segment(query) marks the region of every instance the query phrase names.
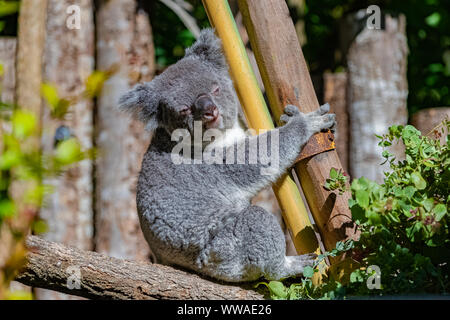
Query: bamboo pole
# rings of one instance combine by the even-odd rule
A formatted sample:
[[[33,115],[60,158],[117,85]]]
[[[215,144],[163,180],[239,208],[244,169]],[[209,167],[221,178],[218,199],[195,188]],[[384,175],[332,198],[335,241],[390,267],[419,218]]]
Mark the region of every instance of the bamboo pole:
[[[227,1],[225,0],[202,0],[210,21],[216,32],[221,39],[225,55],[229,65],[230,74],[234,81],[235,87],[246,117],[250,127],[256,130],[265,129],[269,130],[275,128],[272,120],[250,64],[244,47]],[[283,218],[289,229],[296,249],[299,254],[307,253],[317,251],[318,247],[318,243],[310,220],[296,184],[289,175],[284,175],[273,188],[283,214]]]
[[[302,112],[310,112],[318,109],[319,105],[299,42],[285,0],[239,0],[239,6],[258,64],[269,100],[272,112],[277,120],[283,112],[284,106],[288,104],[297,105]],[[319,229],[322,239],[327,250],[334,248],[337,241],[355,237],[355,227],[351,220],[351,214],[347,203],[350,196],[349,191],[340,196],[323,188],[325,181],[329,176],[330,168],[342,169],[336,150],[331,150],[314,155],[297,163],[296,170],[314,219]],[[321,133],[310,139],[320,141]]]

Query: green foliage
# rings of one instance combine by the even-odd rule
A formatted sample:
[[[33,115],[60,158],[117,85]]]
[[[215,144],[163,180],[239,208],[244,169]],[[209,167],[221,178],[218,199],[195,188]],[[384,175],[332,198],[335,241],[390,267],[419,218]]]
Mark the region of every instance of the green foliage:
[[[337,242],[335,249],[332,250],[319,255],[313,267],[304,267],[303,276],[300,283],[294,283],[291,278],[281,281],[260,282],[255,285],[255,287],[262,285],[267,288],[270,298],[276,300],[287,300],[310,299],[331,299],[336,298],[338,293],[339,295],[342,290],[343,286],[339,283],[335,281],[331,281],[322,286],[315,286],[313,279],[316,273],[323,273],[325,265],[324,262],[327,257],[336,257],[354,248],[354,243],[351,239],[344,242]]]
[[[367,7],[372,4],[379,5],[382,11],[395,15],[402,14],[406,16],[406,28],[409,49],[407,74],[409,90],[408,107],[411,114],[423,108],[445,106],[450,106],[450,14],[448,9],[450,5],[450,0],[413,0],[405,1],[383,0],[306,0],[304,16],[300,16],[292,10],[291,14],[295,21],[299,19],[304,20],[307,42],[303,48],[306,60],[313,74],[322,75],[325,70],[337,71],[346,65],[344,49],[341,45],[340,40],[345,37],[340,30],[340,21],[348,14]]]
[[[328,190],[338,190],[341,195],[345,192],[346,188],[346,183],[348,175],[340,169],[332,168],[330,171],[330,177],[327,179],[324,187]]]
[[[20,1],[14,1],[6,0],[8,1],[0,0],[0,35],[15,35],[17,31],[17,26],[16,28],[18,14],[20,7]]]
[[[158,1],[151,1],[149,4],[150,21],[151,19],[155,47],[156,63],[159,69],[163,69],[179,60],[184,54],[184,49],[192,45],[195,39],[191,32],[187,29],[176,14],[162,3]],[[191,3],[193,10],[189,14],[194,17],[199,27],[204,28],[210,26],[207,16],[202,4],[201,0],[190,0],[186,2]]]
[[[69,137],[57,142],[53,150],[44,153],[39,142],[41,135],[41,131],[36,114],[23,108],[6,103],[0,103],[0,120],[2,124],[0,128],[0,146],[1,150],[0,159],[0,245],[3,252],[0,273],[0,299],[5,297],[11,299],[29,297],[17,292],[11,294],[7,292],[8,283],[13,279],[16,271],[21,267],[26,251],[24,245],[25,236],[31,231],[36,234],[47,232],[47,224],[36,216],[42,206],[45,196],[52,192],[52,187],[44,182],[48,179],[59,175],[82,160],[93,156],[93,150],[84,150],[78,140],[74,137]],[[41,86],[41,93],[51,111],[51,118],[62,120],[70,110],[70,106],[82,99],[91,98],[99,93],[109,73],[95,72],[87,79],[85,92],[78,97],[66,99],[60,97],[56,88],[47,82]],[[2,239],[8,239],[12,237],[11,243],[2,243]]]
[[[383,156],[390,165],[390,171],[385,172],[384,184],[379,184],[364,177],[353,180],[350,189],[352,196],[349,203],[353,219],[361,232],[359,241],[338,242],[335,249],[319,256],[314,268],[306,268],[301,283],[280,282],[258,283],[265,285],[272,299],[337,299],[358,296],[432,293],[437,294],[448,294],[450,287],[450,240],[449,233],[450,211],[450,134],[446,138],[446,142],[442,144],[439,139],[446,132],[450,131],[450,120],[446,119],[430,133],[434,137],[424,136],[412,126],[391,126],[387,134],[379,137],[380,141],[379,145],[384,149],[398,142],[402,142],[405,147],[405,160],[398,161],[387,150],[383,150]],[[316,273],[324,271],[322,261],[328,256],[335,257],[345,252],[352,256],[342,262],[350,262],[343,267],[344,276],[336,275],[334,265],[329,269],[319,285],[315,285],[313,279]],[[327,189],[342,192],[346,191],[347,179],[341,172],[333,168],[325,185]],[[380,288],[369,289],[367,283],[374,274],[373,265],[380,267]]]
[[[426,293],[444,293],[450,290],[449,268],[450,248],[449,228],[450,214],[449,210],[450,200],[450,140],[448,135],[446,143],[441,144],[438,138],[446,131],[450,130],[450,122],[447,118],[442,124],[431,132],[435,139],[425,136],[412,126],[391,126],[387,134],[380,137],[379,145],[385,148],[400,140],[405,146],[405,160],[397,161],[390,152],[383,151],[383,155],[390,165],[391,170],[385,173],[384,183],[380,185],[363,177],[353,181],[351,185],[352,198],[348,201],[351,212],[361,231],[361,236],[355,247],[354,255],[364,266],[375,265],[381,267],[382,294]],[[364,285],[367,277],[360,269],[351,274],[351,283],[345,287],[349,294],[375,294]]]

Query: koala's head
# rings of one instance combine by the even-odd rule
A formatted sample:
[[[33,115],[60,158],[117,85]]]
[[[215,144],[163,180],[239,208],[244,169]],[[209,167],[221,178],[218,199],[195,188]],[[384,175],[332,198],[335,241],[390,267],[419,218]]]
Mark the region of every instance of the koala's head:
[[[206,29],[201,32],[199,39],[191,47],[186,50],[186,55],[180,61],[166,69],[163,73],[156,77],[150,82],[138,85],[121,97],[119,104],[121,109],[129,111],[146,124],[148,129],[153,130],[159,127],[165,128],[170,135],[176,129],[181,128],[188,129],[193,135],[194,121],[202,121],[203,130],[213,128],[221,130],[225,130],[233,127],[237,121],[239,103],[228,73],[226,61],[223,55],[220,41],[214,34],[213,29]]]

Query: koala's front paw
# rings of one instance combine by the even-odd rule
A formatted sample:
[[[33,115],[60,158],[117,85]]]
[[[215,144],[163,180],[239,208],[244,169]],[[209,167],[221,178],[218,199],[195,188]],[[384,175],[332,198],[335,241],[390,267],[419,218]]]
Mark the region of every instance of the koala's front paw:
[[[316,111],[307,114],[306,116],[308,125],[314,133],[315,132],[325,131],[329,129],[332,131],[334,131],[336,124],[336,114],[328,114],[330,107],[328,103],[323,105]]]

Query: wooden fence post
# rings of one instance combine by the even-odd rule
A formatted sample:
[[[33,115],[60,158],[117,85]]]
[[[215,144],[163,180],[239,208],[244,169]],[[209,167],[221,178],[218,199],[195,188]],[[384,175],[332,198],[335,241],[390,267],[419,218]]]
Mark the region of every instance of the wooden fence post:
[[[348,157],[349,149],[349,126],[347,106],[347,90],[348,76],[346,72],[332,73],[326,72],[324,75],[324,101],[330,104],[330,112],[335,113],[336,114],[337,128],[337,133],[335,136],[336,149],[340,160],[344,170],[348,173],[349,167],[349,161]]]
[[[117,109],[119,97],[138,81],[148,81],[152,78],[154,70],[153,63],[154,59],[150,25],[147,14],[142,11],[136,12],[138,3],[134,0],[101,0],[99,5],[96,17],[97,37],[97,70],[115,69],[115,73],[105,83],[97,104],[96,142],[99,153],[97,158],[96,175],[96,230],[95,249],[110,256],[138,260],[148,260],[149,248],[142,234],[136,209],[136,182],[143,155],[149,143],[149,135],[141,124],[125,117]]]
[[[16,72],[15,64],[16,60],[17,39],[12,37],[0,37],[0,63],[3,69],[3,73],[0,76],[0,100],[1,102],[13,104],[15,100]],[[0,271],[5,263],[4,259],[8,258],[10,246],[9,246],[12,235],[9,232],[6,227],[2,226],[0,229]],[[31,288],[13,280],[9,287],[9,292],[31,292]],[[6,125],[0,121],[0,137],[2,133],[11,129],[10,124]],[[0,152],[3,152],[3,142],[1,138],[0,139]]]
[[[42,72],[42,67],[45,37],[46,23],[47,0],[23,0],[21,3],[18,27],[18,42],[16,68],[16,103],[24,109],[34,112],[39,119],[41,114],[41,96]]]
[[[85,89],[85,81],[94,69],[94,37],[93,4],[91,0],[81,0],[76,3],[80,9],[80,28],[71,28],[67,24],[69,16],[67,9],[74,2],[70,0],[48,0],[46,44],[44,53],[43,80],[50,83],[56,87],[61,98],[74,98],[78,101],[71,107],[65,121],[51,118],[49,108],[44,108],[42,114],[42,147],[47,152],[51,152],[54,147],[54,138],[56,129],[63,125],[67,126],[81,144],[83,149],[90,149],[93,145],[93,102],[81,96]],[[70,169],[61,176],[45,182],[53,186],[53,192],[49,197],[41,211],[40,216],[45,219],[49,227],[47,232],[42,235],[45,239],[87,250],[93,250],[93,205],[92,160],[84,160],[75,167]],[[44,289],[36,289],[36,298],[45,300],[52,299],[65,300],[73,297]]]
[[[389,164],[380,165],[384,160],[381,154],[382,150],[378,145],[379,140],[375,135],[382,135],[387,133],[389,126],[396,124],[405,125],[407,121],[407,96],[408,92],[407,85],[406,70],[408,49],[405,31],[406,23],[404,16],[394,17],[385,15],[385,28],[380,30],[364,28],[354,39],[350,46],[347,57],[349,83],[348,106],[350,122],[350,149],[349,153],[351,176],[355,178],[363,176],[381,183],[384,178],[384,171],[389,170]],[[404,157],[403,148],[399,143],[388,149],[399,158]]]
[[[277,120],[283,112],[285,105],[290,104],[296,105],[304,112],[310,112],[316,110],[319,106],[312,83],[286,2],[282,0],[239,0],[239,7],[243,15],[245,23],[264,83],[272,112]],[[350,196],[348,192],[338,197],[336,193],[325,190],[323,186],[328,177],[331,168],[342,169],[339,158],[335,149],[317,154],[300,162],[295,167],[314,219],[318,227],[327,250],[334,248],[337,241],[355,236],[355,227],[351,219],[351,215],[347,202]]]

